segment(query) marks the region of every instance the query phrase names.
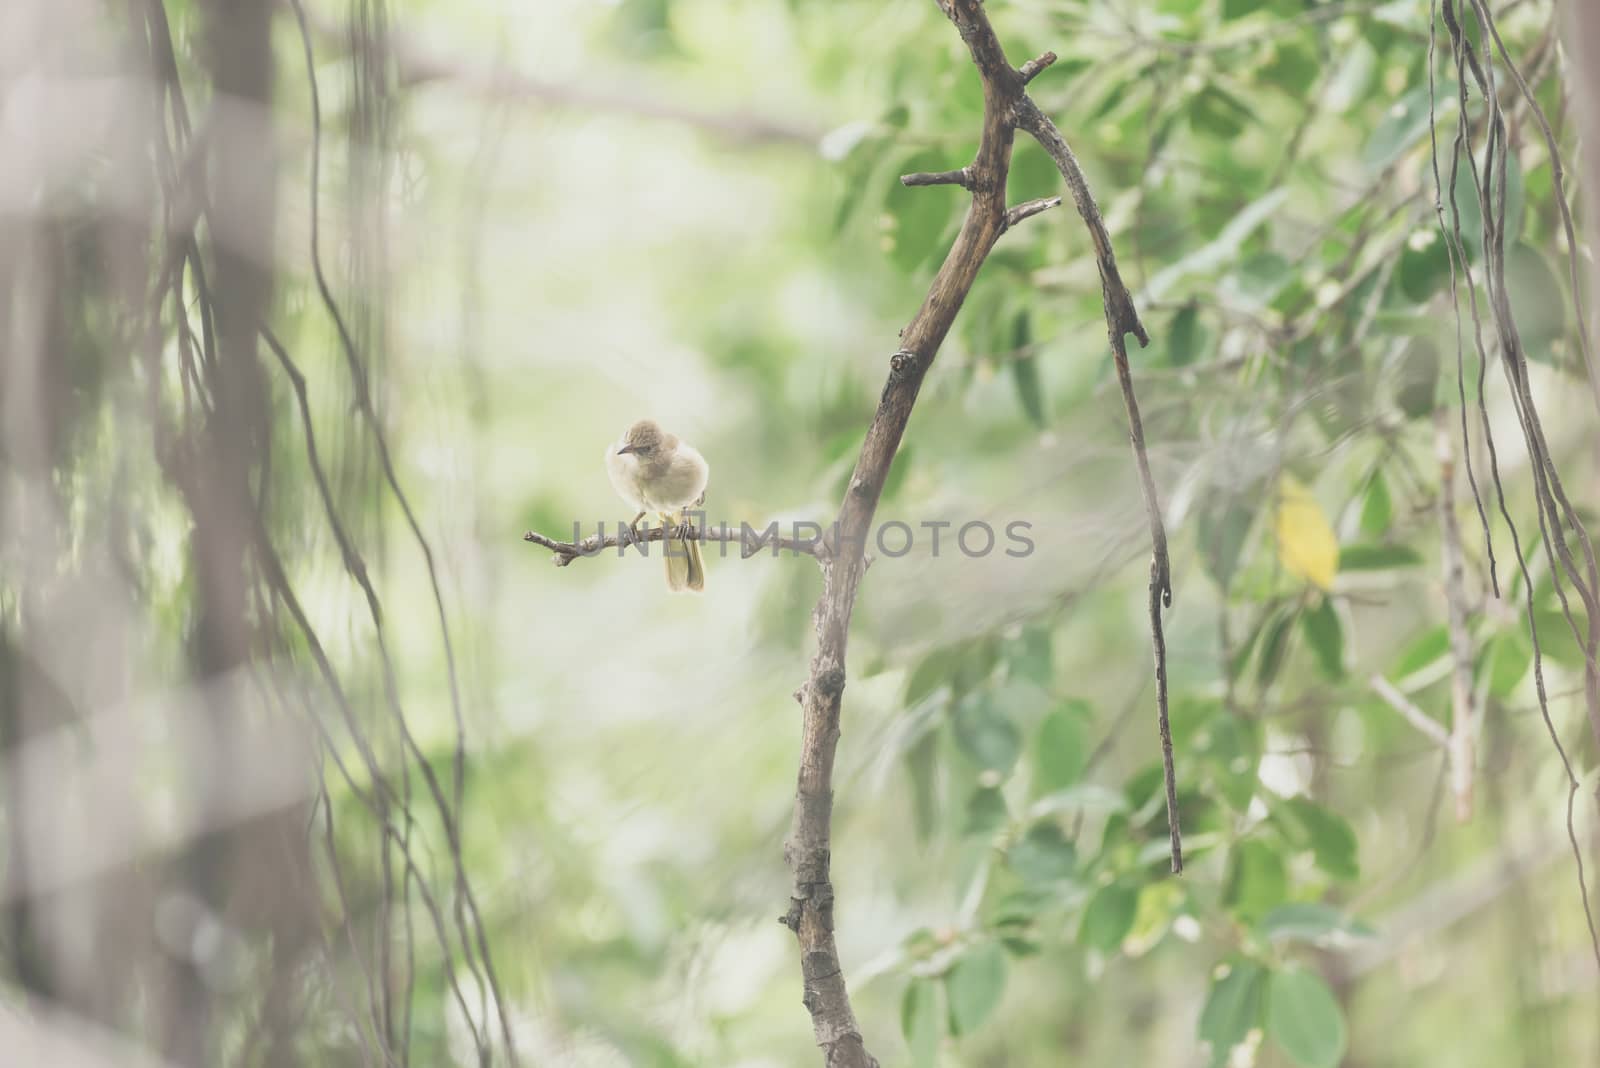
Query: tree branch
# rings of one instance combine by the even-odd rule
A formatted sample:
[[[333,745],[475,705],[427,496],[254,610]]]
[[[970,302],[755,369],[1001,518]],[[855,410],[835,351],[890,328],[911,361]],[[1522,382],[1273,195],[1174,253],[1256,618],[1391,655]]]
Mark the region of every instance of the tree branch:
[[[1041,198],[1025,202],[1009,209],[1006,214],[1006,227],[1009,228],[1026,219],[1060,205],[1062,201],[1061,196],[1046,198]]]
[[[1040,73],[1055,62],[1058,57],[1053,51],[1047,51],[1035,59],[1027,61],[1019,70],[1019,74],[1024,85],[1028,84]]]
[[[970,190],[972,178],[969,167],[961,169],[935,173],[921,172],[904,175],[900,180],[906,187],[930,186],[952,184]]]
[[[940,6],[965,41],[982,82],[985,113],[974,163],[958,171],[906,176],[904,184],[959,184],[971,191],[971,202],[959,232],[922,304],[905,328],[835,523],[836,542],[822,559],[824,589],[814,614],[818,643],[808,679],[796,693],[803,710],[801,755],[792,828],[784,850],[794,877],[790,905],[782,920],[799,939],[805,1003],[828,1068],[866,1068],[878,1062],[868,1053],[848,997],[834,939],[833,922],[834,890],[830,879],[832,776],[838,738],[849,626],[864,565],[865,540],[892,461],[902,439],[923,380],[992,247],[1008,226],[1051,205],[1044,200],[1006,211],[1005,192],[1015,132],[1019,124],[1038,137],[1055,158],[1090,229],[1100,264],[1108,324],[1127,403],[1155,543],[1151,598],[1174,871],[1182,870],[1166,706],[1164,647],[1160,630],[1160,604],[1170,604],[1170,577],[1164,535],[1147,462],[1122,339],[1130,331],[1144,344],[1149,340],[1117,271],[1109,240],[1082,175],[1063,138],[1025,95],[1024,85],[1054,58],[1048,54],[1019,71],[1009,64],[979,0],[940,0]]]
[[[716,529],[684,525],[674,528],[673,536],[705,543],[739,543],[741,559],[748,559],[767,547],[775,557],[781,551],[811,556],[820,560],[826,551],[820,538],[800,538],[776,534],[771,526],[758,533],[747,527],[732,530],[724,524]],[[523,535],[524,540],[551,550],[556,567],[566,567],[576,558],[594,556],[609,548],[619,548],[619,555],[625,555],[628,547],[663,541],[665,537],[664,527],[652,527],[641,531],[635,537],[626,525],[621,525],[619,533],[606,535],[603,531],[577,541],[560,541],[530,530]],[[640,548],[639,555],[647,555],[646,550]]]
[[[1016,124],[1035,138],[1052,158],[1066,182],[1095,247],[1109,339],[1128,418],[1130,442],[1134,454],[1152,540],[1148,608],[1156,674],[1158,731],[1161,743],[1171,855],[1171,871],[1176,874],[1184,870],[1170,727],[1166,662],[1162,612],[1173,603],[1169,555],[1157,489],[1150,468],[1144,434],[1126,350],[1126,335],[1132,333],[1143,347],[1150,341],[1125,284],[1121,279],[1108,232],[1076,156],[1052,121],[1023,93],[1016,104]]]
[[[1392,709],[1433,743],[1441,748],[1448,749],[1450,742],[1449,734],[1443,726],[1423,712],[1402,692],[1380,674],[1374,674],[1369,681],[1371,687]]]
[[[1455,465],[1452,435],[1446,410],[1441,408],[1434,413],[1436,454],[1440,468],[1440,491],[1438,505],[1441,532],[1443,585],[1447,606],[1452,668],[1452,723],[1449,734],[1449,760],[1451,789],[1458,823],[1470,819],[1473,806],[1473,786],[1478,723],[1473,681],[1474,650],[1469,628],[1470,608],[1467,599],[1462,538],[1455,510]]]

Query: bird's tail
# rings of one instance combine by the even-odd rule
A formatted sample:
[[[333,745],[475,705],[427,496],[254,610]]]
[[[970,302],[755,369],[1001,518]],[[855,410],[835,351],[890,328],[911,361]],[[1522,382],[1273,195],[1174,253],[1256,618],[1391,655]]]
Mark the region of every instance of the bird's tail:
[[[661,519],[667,534],[663,541],[667,581],[670,590],[675,592],[690,591],[701,592],[704,588],[704,565],[699,541],[684,539],[675,536],[678,529],[670,515],[662,512]]]

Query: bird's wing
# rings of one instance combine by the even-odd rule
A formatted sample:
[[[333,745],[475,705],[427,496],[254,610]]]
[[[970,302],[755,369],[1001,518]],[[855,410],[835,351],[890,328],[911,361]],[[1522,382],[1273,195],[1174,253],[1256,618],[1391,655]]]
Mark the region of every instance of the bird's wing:
[[[685,504],[699,504],[703,502],[705,492],[709,479],[709,465],[697,450],[686,444],[680,444],[674,467],[682,470],[685,491],[682,496]]]

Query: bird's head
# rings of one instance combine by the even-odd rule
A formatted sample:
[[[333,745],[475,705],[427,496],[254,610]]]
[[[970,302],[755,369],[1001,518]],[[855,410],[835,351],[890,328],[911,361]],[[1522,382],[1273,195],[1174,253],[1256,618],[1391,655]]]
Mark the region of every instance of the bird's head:
[[[622,442],[617,449],[617,455],[634,454],[644,457],[653,456],[668,446],[668,436],[653,420],[645,419],[632,424],[624,434]]]

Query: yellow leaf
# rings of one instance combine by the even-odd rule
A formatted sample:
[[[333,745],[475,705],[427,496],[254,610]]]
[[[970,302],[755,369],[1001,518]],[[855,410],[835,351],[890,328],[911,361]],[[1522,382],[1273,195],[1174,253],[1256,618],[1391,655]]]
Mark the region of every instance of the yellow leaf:
[[[1288,572],[1311,583],[1325,591],[1330,589],[1338,569],[1339,548],[1336,536],[1324,512],[1306,487],[1286,474],[1280,481],[1275,519],[1275,536],[1279,559]]]

